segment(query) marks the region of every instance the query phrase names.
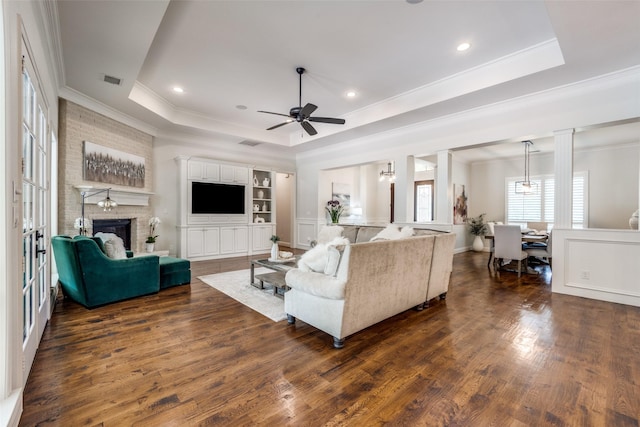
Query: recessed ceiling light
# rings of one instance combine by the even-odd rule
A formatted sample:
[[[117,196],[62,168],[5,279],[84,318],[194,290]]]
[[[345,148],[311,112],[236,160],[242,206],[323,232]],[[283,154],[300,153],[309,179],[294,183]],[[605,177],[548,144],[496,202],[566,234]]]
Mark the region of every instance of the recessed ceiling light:
[[[177,93],[182,93],[184,92],[183,88],[179,87],[175,86],[177,87],[173,87],[173,91]]]
[[[246,110],[247,108],[247,106],[243,105],[239,104],[241,105],[236,105],[236,108],[240,110]]]
[[[457,50],[460,51],[465,51],[471,47],[470,43],[465,42],[463,43],[462,43],[457,46]]]
[[[412,4],[417,4],[422,2],[424,0],[406,0],[407,3]]]
[[[355,91],[348,91],[346,94],[347,97],[352,98],[356,96],[357,95]]]

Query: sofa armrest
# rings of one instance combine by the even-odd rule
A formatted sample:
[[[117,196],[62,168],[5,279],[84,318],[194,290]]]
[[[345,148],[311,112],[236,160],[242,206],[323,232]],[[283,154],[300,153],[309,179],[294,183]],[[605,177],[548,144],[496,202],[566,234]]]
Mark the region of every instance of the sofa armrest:
[[[331,299],[339,300],[344,299],[346,282],[335,277],[311,271],[305,271],[295,268],[288,271],[285,277],[286,283],[290,288],[313,295]]]

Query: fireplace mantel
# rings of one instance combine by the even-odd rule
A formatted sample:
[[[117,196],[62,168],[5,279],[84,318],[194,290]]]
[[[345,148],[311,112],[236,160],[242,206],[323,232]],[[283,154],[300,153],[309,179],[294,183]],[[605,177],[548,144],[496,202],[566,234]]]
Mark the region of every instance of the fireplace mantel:
[[[156,194],[152,192],[134,191],[111,188],[109,192],[110,198],[114,200],[119,206],[149,206],[149,197]],[[86,192],[93,193],[102,190],[108,189],[110,187],[78,186],[73,186],[77,189],[80,196],[82,192]],[[105,192],[90,196],[85,198],[85,204],[96,204],[105,198],[107,193]]]

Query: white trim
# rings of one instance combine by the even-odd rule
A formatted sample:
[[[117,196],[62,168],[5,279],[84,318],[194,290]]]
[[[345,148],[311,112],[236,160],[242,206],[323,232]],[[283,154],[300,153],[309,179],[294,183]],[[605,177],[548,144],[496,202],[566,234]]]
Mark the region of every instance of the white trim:
[[[75,103],[81,106],[100,114],[152,136],[156,136],[158,133],[158,129],[148,124],[112,108],[71,88],[65,86],[59,89],[59,97]]]
[[[110,189],[109,196],[120,206],[149,206],[149,197],[156,193],[151,192],[133,191],[118,189]],[[106,197],[106,192],[85,197],[85,204],[97,204],[98,202]],[[78,186],[74,186],[78,191],[79,193],[84,192],[93,192],[107,189],[108,187]]]

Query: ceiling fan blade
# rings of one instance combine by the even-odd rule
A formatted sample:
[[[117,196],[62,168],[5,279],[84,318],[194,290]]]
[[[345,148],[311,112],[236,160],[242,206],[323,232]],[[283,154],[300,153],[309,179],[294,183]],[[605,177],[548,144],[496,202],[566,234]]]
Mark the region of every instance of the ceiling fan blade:
[[[308,122],[307,121],[303,121],[302,120],[301,125],[305,130],[308,134],[312,136],[317,134],[317,132],[313,126]]]
[[[328,123],[333,124],[345,124],[345,120],[343,119],[336,118],[320,117],[309,117],[308,120],[312,122]]]
[[[292,121],[287,121],[282,123],[281,123],[268,128],[265,130],[272,130],[278,128],[287,124],[292,123]]]
[[[260,113],[264,113],[269,114],[282,116],[286,117],[290,117],[290,115],[286,114],[272,112],[266,111],[257,111]]]
[[[302,109],[299,114],[299,116],[303,118],[307,118],[318,108],[315,104],[307,103]]]

